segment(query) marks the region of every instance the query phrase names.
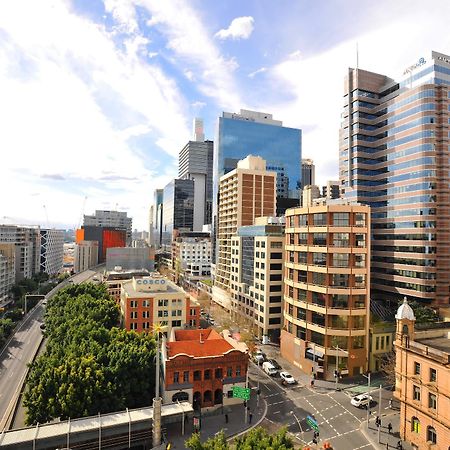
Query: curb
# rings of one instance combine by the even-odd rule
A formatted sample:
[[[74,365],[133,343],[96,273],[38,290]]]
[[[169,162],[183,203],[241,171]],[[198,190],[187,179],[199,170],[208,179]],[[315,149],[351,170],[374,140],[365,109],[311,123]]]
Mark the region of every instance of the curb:
[[[247,433],[254,428],[255,428],[260,425],[265,418],[267,414],[268,407],[267,403],[265,399],[261,399],[264,401],[265,408],[264,406],[264,411],[260,419],[253,425],[249,427],[242,431],[236,433],[227,437],[226,441],[231,441],[237,437],[239,437]]]
[[[361,432],[370,444],[375,450],[379,450],[381,447],[375,442],[373,440],[366,431],[365,429],[365,425],[368,423],[365,421],[361,422],[361,423],[359,428]]]

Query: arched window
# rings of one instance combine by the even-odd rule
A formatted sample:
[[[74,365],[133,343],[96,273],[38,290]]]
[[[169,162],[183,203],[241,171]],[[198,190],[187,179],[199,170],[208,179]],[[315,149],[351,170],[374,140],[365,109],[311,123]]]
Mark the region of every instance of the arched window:
[[[204,392],[204,394],[203,398],[205,403],[208,403],[212,401],[212,391],[208,390]]]
[[[416,417],[412,417],[411,422],[411,431],[416,433],[420,433],[420,422],[418,418]]]
[[[433,428],[435,427],[428,426],[427,429],[427,441],[433,443],[431,444],[436,444],[437,442],[437,437],[436,430]]]
[[[189,400],[189,396],[188,393],[184,392],[178,392],[174,394],[172,398],[172,402],[183,401],[187,401]]]

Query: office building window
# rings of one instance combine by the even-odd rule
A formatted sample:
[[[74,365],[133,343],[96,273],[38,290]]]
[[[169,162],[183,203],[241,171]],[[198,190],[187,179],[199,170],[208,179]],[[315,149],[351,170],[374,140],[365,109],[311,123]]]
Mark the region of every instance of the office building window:
[[[136,311],[132,311],[130,314],[130,318],[133,319],[137,319],[138,312]]]
[[[366,239],[365,238],[365,234],[355,234],[355,247],[364,248],[366,247],[366,242],[365,244]]]
[[[211,371],[208,369],[204,371],[204,379],[207,380],[211,379]]]
[[[149,318],[150,316],[150,311],[143,311],[142,313],[142,317],[145,318]]]
[[[241,376],[241,366],[236,366],[236,376]]]
[[[233,372],[232,367],[227,367],[227,377],[231,377],[233,376]]]
[[[137,330],[137,323],[133,322],[135,323],[131,323],[130,326],[130,330]]]
[[[317,213],[313,214],[313,220],[314,226],[326,226],[327,224],[327,214],[325,213]]]
[[[138,301],[136,300],[131,300],[130,303],[130,307],[132,308],[136,308],[138,305]]]
[[[326,246],[327,244],[327,233],[313,233],[313,245],[316,246]]]
[[[174,320],[176,321],[172,321],[172,327],[181,327],[181,320]]]
[[[364,213],[355,213],[355,226],[362,227],[364,227],[366,224],[366,214]]]
[[[414,374],[416,375],[420,375],[421,368],[420,363],[416,362],[414,362]]]
[[[197,371],[194,371],[194,381],[200,381],[201,379],[201,372],[199,370],[195,370]]]
[[[349,254],[346,254],[337,253],[333,254],[333,266],[336,267],[348,267],[349,261]]]
[[[221,379],[222,377],[222,368],[216,368],[215,371],[215,379]]]
[[[336,247],[349,247],[349,233],[334,233],[333,236],[333,245]]]

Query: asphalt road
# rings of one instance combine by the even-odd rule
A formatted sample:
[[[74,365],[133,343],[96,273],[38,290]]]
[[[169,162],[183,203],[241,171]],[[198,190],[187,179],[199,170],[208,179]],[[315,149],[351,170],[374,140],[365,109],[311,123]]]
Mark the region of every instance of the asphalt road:
[[[45,307],[40,303],[35,308],[26,318],[14,335],[9,344],[0,355],[0,432],[4,429],[12,417],[20,393],[27,373],[27,366],[33,359],[41,343],[42,335],[40,328],[43,318]],[[72,277],[73,283],[79,283],[90,280],[97,272],[89,270]],[[24,415],[21,412],[19,421],[15,420],[14,426],[17,427],[23,426]],[[58,290],[68,284],[68,280],[57,285],[57,289],[51,292],[50,296]]]
[[[268,408],[266,418],[262,425],[270,429],[276,429],[286,425],[289,432],[293,434],[301,445],[312,444],[313,431],[306,421],[308,415],[314,418],[318,424],[320,433],[320,444],[327,441],[331,443],[334,450],[347,450],[372,449],[373,447],[360,431],[360,426],[367,416],[366,410],[355,408],[350,403],[350,396],[344,392],[331,390],[327,391],[317,391],[301,384],[290,386],[283,386],[278,378],[270,378],[259,368],[253,364],[249,375],[253,382],[260,382],[261,396],[266,400]],[[386,405],[382,403],[383,409],[387,404],[388,400],[386,395]],[[374,411],[378,406],[374,404]]]

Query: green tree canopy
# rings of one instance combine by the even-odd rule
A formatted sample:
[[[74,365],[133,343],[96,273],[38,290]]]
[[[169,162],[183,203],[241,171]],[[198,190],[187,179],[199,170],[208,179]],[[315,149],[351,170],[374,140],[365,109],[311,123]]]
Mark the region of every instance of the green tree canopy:
[[[24,404],[27,409],[27,424],[44,423],[58,417],[64,419],[109,412],[150,405],[154,394],[154,373],[155,339],[150,335],[131,332],[118,328],[119,318],[119,310],[114,300],[110,298],[104,286],[88,283],[79,285],[70,286],[60,291],[48,301],[45,319],[48,338],[46,351],[31,366],[24,398]]]

